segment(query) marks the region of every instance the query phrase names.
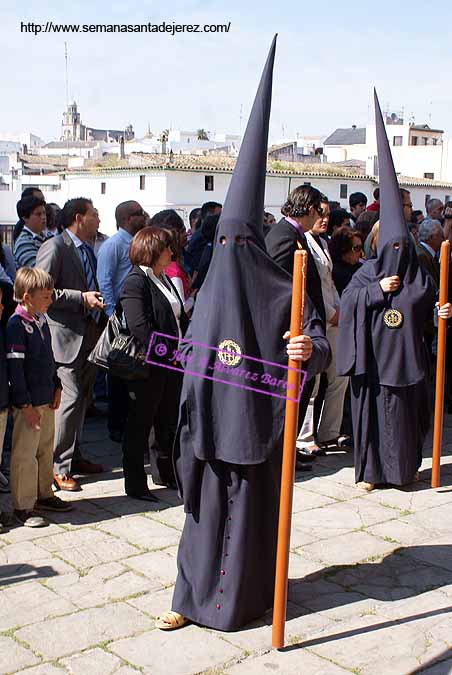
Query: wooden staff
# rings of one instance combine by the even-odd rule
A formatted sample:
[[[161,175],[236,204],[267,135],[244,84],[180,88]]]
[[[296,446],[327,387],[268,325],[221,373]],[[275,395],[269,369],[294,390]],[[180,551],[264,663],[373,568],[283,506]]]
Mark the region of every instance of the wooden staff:
[[[434,428],[432,462],[432,470],[431,487],[436,488],[440,486],[440,464],[443,424],[444,398],[445,363],[446,351],[446,338],[447,320],[438,317],[437,348],[436,382],[435,399]],[[439,306],[443,306],[448,300],[448,287],[450,252],[450,242],[447,240],[441,244],[440,261],[440,273]]]
[[[284,436],[278,532],[272,635],[272,647],[279,649],[284,646],[284,637],[287,603],[288,570],[291,524],[293,492],[295,473],[295,448],[297,436],[299,403],[295,401],[286,399]],[[307,251],[296,251],[294,261],[293,288],[291,311],[290,337],[301,335],[303,330],[304,304],[306,284]],[[299,370],[288,370],[288,392],[299,392],[301,378]],[[289,368],[298,369],[300,363],[289,358],[288,363]]]

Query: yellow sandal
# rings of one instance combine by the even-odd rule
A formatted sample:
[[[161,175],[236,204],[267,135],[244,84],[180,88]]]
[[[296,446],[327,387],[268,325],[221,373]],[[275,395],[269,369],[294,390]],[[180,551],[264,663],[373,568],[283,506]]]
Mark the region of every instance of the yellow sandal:
[[[187,618],[180,614],[171,610],[159,616],[155,623],[156,627],[162,630],[174,630],[182,627],[187,624],[189,620]]]

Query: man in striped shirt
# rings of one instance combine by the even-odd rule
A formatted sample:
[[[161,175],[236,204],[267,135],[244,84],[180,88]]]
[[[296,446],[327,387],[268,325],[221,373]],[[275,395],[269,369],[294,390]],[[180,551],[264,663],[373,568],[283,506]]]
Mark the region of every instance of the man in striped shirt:
[[[34,196],[30,196],[20,200],[17,206],[17,210],[20,218],[24,220],[24,226],[14,245],[14,256],[18,267],[26,266],[31,267],[35,267],[37,253],[42,243],[45,241],[44,230],[46,226],[46,219],[45,204],[44,200]]]

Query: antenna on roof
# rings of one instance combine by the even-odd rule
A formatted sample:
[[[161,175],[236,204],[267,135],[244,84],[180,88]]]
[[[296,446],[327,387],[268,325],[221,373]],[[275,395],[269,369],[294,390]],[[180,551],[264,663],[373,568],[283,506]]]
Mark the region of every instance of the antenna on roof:
[[[64,44],[65,46],[65,72],[66,92],[66,108],[69,104],[68,85],[68,55],[67,44],[66,40]]]
[[[242,133],[242,126],[243,108],[243,104],[241,104],[240,107],[240,113],[239,117],[240,121],[240,126],[239,133],[241,139]]]

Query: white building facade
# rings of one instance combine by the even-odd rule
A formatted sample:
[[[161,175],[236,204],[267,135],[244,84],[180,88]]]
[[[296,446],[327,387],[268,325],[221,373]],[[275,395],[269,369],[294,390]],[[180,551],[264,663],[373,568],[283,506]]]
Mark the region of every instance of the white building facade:
[[[12,224],[17,220],[16,205],[22,189],[27,185],[39,186],[43,191],[47,201],[58,203],[61,207],[67,199],[82,196],[90,198],[99,212],[101,220],[100,231],[112,235],[116,230],[114,215],[115,208],[121,201],[136,200],[151,215],[162,209],[173,208],[181,215],[187,225],[189,211],[207,201],[224,202],[231,176],[231,170],[209,169],[183,169],[165,167],[160,169],[150,168],[74,170],[58,175],[23,175],[21,184],[15,182],[13,190],[0,190],[0,224]],[[347,175],[303,174],[269,171],[266,179],[265,208],[279,219],[281,207],[290,191],[301,184],[311,184],[326,194],[331,201],[338,201],[342,207],[347,208],[349,195],[355,191],[365,192],[370,202],[377,183],[373,178]],[[429,181],[406,180],[400,183],[410,191],[414,208],[425,210],[425,202],[428,197],[436,197],[444,201],[452,196],[452,185]]]
[[[386,118],[385,126],[394,161],[396,172],[402,176],[452,183],[452,140],[443,138],[443,130],[433,129],[426,125],[406,124],[394,115]],[[375,124],[369,124],[365,127],[345,129],[338,129],[325,140],[324,153],[328,162],[336,163],[357,160],[365,162],[366,174],[370,176],[378,176],[378,167]]]

